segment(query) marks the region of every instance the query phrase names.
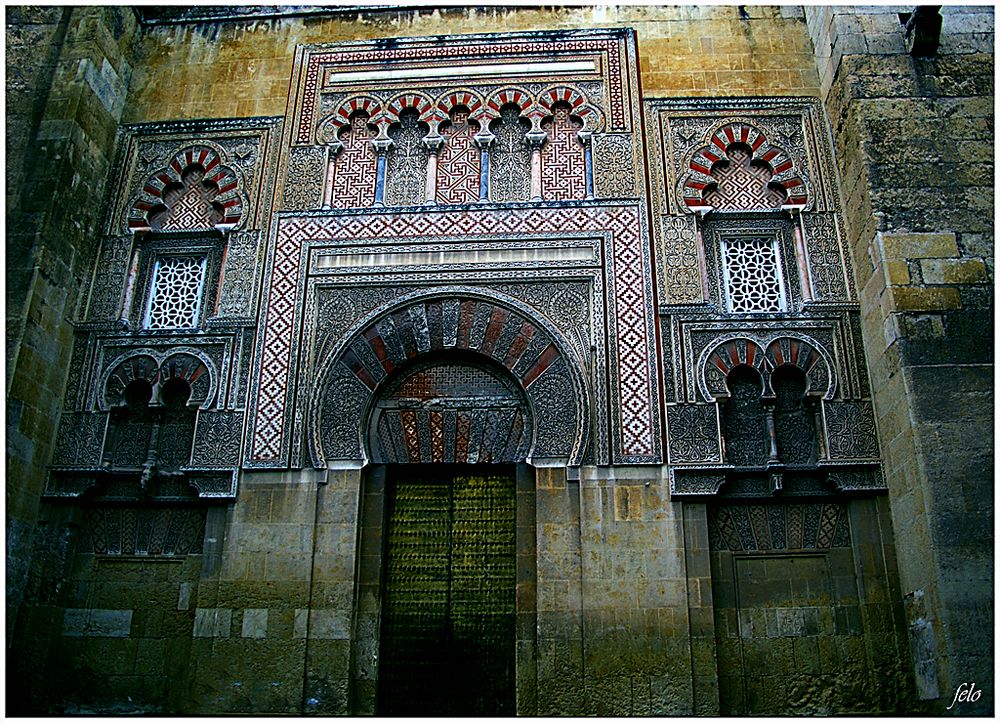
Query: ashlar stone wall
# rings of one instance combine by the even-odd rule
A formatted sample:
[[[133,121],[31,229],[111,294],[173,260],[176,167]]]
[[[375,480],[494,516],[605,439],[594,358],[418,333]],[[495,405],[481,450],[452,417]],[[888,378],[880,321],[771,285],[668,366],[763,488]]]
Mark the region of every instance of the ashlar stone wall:
[[[862,307],[865,339],[889,491],[918,692],[930,712],[941,712],[952,703],[958,685],[992,679],[993,503],[993,130],[993,9],[982,7],[943,7],[940,46],[933,57],[911,57],[906,51],[899,14],[913,8],[880,7],[865,10],[816,7],[805,11],[817,53],[822,96],[833,126],[851,251]],[[993,711],[993,693],[986,688],[981,697],[962,711],[984,715]]]

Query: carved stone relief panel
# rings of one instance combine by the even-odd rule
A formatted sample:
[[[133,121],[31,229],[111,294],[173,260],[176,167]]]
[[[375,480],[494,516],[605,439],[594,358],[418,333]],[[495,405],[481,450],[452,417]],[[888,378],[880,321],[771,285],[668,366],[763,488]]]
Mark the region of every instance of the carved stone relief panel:
[[[90,294],[90,301],[84,318],[88,321],[109,324],[113,323],[119,319],[123,311],[122,306],[133,248],[133,238],[131,234],[124,236],[116,236],[106,237],[102,242],[96,268],[101,270],[95,274]]]
[[[490,175],[489,194],[490,200],[500,203],[515,201],[528,201],[531,191],[531,152],[525,139],[531,124],[521,118],[521,109],[514,105],[508,105],[500,110],[500,117],[490,129],[496,138],[489,155]]]
[[[328,149],[321,146],[294,147],[289,150],[287,158],[288,169],[282,199],[282,209],[292,211],[318,209],[321,205],[328,160]]]
[[[219,301],[216,319],[209,322],[216,326],[232,320],[249,320],[253,318],[256,305],[256,292],[259,282],[260,265],[258,260],[262,258],[264,233],[259,230],[233,232],[228,235]]]
[[[599,198],[628,198],[637,194],[637,175],[635,169],[636,144],[631,134],[611,133],[599,133],[594,135],[593,141],[595,195]]]
[[[693,404],[667,405],[667,426],[669,443],[668,462],[672,464],[684,463],[699,464],[718,464],[722,462],[717,404]]]
[[[241,412],[231,411],[199,410],[196,424],[195,441],[191,458],[191,466],[202,468],[234,468],[239,466],[243,424],[245,415]]]
[[[108,419],[106,413],[76,412],[72,413],[64,412],[60,420],[52,462],[53,467],[86,468],[94,469],[100,465],[102,444]]]
[[[712,507],[709,517],[709,541],[711,550],[728,550],[734,552],[753,552],[787,550],[820,550],[851,546],[847,507],[843,503],[829,502],[825,503],[764,505],[718,505]]]
[[[832,459],[874,459],[878,457],[878,445],[873,408],[870,401],[835,401],[825,402],[823,406],[828,451]]]
[[[425,203],[429,149],[422,142],[427,133],[427,128],[419,121],[419,117],[415,109],[400,114],[398,123],[389,129],[389,134],[392,144],[387,156],[385,201],[387,205],[415,205]]]
[[[847,271],[836,213],[805,213],[802,218],[809,264],[813,295],[816,301],[836,302],[855,298],[851,277]]]

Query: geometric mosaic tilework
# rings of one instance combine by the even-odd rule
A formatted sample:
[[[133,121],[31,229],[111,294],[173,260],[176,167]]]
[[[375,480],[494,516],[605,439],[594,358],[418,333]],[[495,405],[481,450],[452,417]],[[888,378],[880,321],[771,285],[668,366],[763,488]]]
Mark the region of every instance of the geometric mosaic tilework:
[[[332,204],[336,207],[356,207],[369,206],[374,198],[376,178],[376,157],[370,141],[375,136],[368,123],[368,116],[360,112],[352,118],[348,127],[341,134],[340,139],[343,144],[343,149],[336,157],[334,168],[333,193]]]
[[[605,264],[610,282],[607,292],[608,320],[612,333],[609,368],[612,417],[612,462],[658,463],[661,458],[658,407],[658,372],[655,359],[649,248],[644,239],[644,214],[638,203],[629,202],[578,208],[547,207],[544,203],[530,209],[484,209],[425,210],[415,213],[377,213],[287,217],[279,219],[262,319],[251,426],[249,466],[286,466],[287,460],[286,415],[292,404],[290,384],[297,361],[294,355],[294,332],[302,306],[300,284],[304,249],[312,242],[335,244],[340,240],[368,239],[388,243],[409,240],[415,243],[423,236],[449,237],[472,241],[478,236],[488,237],[587,233],[605,237]]]
[[[577,137],[577,133],[582,127],[582,123],[572,118],[568,107],[558,104],[553,111],[553,119],[542,127],[548,132],[548,140],[543,146],[541,152],[542,174],[541,181],[542,197],[546,199],[583,199],[586,194],[586,178],[584,160],[584,149]]]
[[[465,110],[453,112],[453,121],[442,129],[441,134],[447,139],[439,154],[436,194],[437,202],[443,204],[466,203],[475,202],[479,197],[479,182],[481,155],[472,140],[477,128],[469,122],[468,114]]]

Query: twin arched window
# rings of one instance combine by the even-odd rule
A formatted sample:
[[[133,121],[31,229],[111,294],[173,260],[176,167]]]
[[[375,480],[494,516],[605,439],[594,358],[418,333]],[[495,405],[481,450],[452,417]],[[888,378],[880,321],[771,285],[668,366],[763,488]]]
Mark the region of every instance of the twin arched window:
[[[727,462],[738,467],[763,467],[774,464],[793,465],[810,465],[816,462],[818,455],[815,413],[805,396],[807,386],[805,373],[799,367],[788,364],[780,366],[771,373],[770,382],[774,395],[765,397],[763,378],[756,368],[743,364],[732,369],[726,379],[730,394],[723,406],[723,432]]]
[[[141,472],[147,478],[154,474],[177,474],[189,462],[194,432],[196,412],[187,403],[191,395],[191,386],[183,379],[172,377],[154,386],[144,378],[135,379],[127,384],[122,394],[121,404],[113,408],[104,447],[102,464],[111,471],[128,472]]]

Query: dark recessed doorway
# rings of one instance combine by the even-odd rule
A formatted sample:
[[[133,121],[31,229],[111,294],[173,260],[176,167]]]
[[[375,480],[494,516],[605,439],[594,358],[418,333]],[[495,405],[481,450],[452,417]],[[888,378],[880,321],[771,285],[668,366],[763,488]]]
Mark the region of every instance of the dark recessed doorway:
[[[383,715],[477,715],[506,716],[515,714],[516,513],[515,465],[392,465],[387,468],[387,505],[377,711]]]

